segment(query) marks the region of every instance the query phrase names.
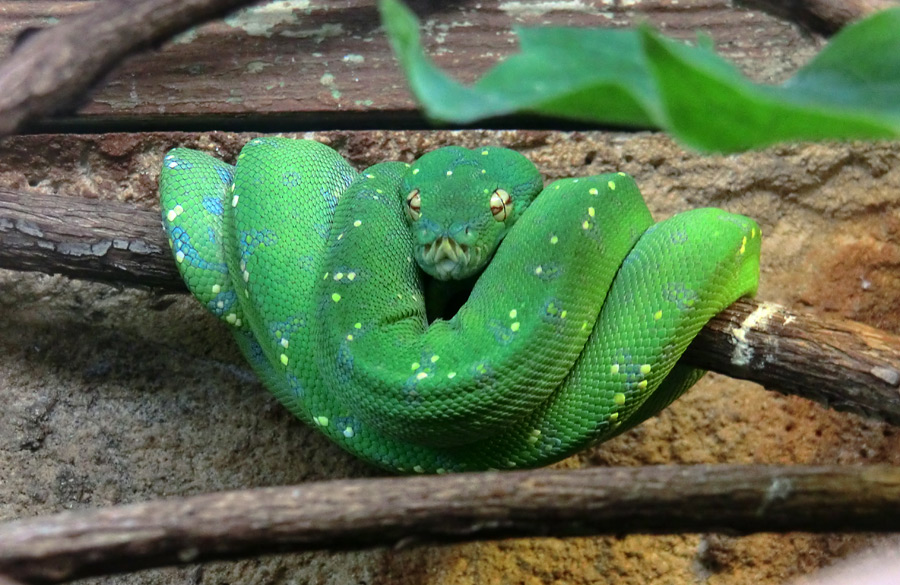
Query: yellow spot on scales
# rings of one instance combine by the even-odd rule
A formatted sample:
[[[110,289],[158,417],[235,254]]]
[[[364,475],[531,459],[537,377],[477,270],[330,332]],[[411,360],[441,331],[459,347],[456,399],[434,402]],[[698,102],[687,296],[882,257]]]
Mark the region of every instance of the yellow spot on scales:
[[[647,380],[643,380],[637,384],[637,387],[642,390],[646,389],[648,385]]]
[[[628,176],[627,175],[626,173],[622,172],[618,172],[617,175],[624,177]]]
[[[234,195],[232,201],[232,207],[236,207],[238,203],[239,200],[239,196],[238,195]]]
[[[361,329],[362,325],[360,322],[358,322],[354,324],[354,328],[358,330]]]
[[[328,426],[329,422],[329,421],[328,417],[319,415],[313,418],[318,425],[323,427]]]
[[[589,222],[590,221],[585,220],[582,224],[582,228],[585,230],[586,230],[590,229],[591,225]]]
[[[333,278],[335,281],[339,281],[343,278],[344,274],[342,272],[338,272],[337,274],[336,272]]]
[[[226,316],[226,321],[231,324],[236,324],[237,319],[237,315],[235,313],[231,313]]]
[[[742,243],[739,252],[740,254],[744,254],[745,252],[746,245],[747,241],[747,237],[745,235],[742,239]]]
[[[552,235],[550,239],[550,243],[553,245],[557,244],[559,240],[557,236],[556,235]]]
[[[450,177],[453,173],[453,171],[452,170],[448,170],[447,172],[446,170],[446,176]]]
[[[486,170],[484,169],[482,169],[481,172],[482,174],[486,174]]]
[[[616,422],[618,418],[618,413],[613,413],[609,415],[608,420],[611,422]]]
[[[359,221],[358,219],[354,221],[354,227],[360,227],[362,223],[360,219]]]
[[[420,169],[416,168],[412,170],[412,174],[414,175],[418,174],[419,170]]]
[[[510,329],[512,332],[516,332],[518,331],[520,327],[520,323],[518,322],[514,322],[510,325]]]
[[[619,373],[619,365],[617,364],[613,364],[610,368],[610,374],[612,374],[614,375]]]
[[[425,372],[419,372],[416,376],[417,380],[421,380],[427,378],[428,376],[429,375]]]
[[[649,364],[642,364],[640,368],[640,372],[642,375],[646,375],[650,373],[652,369],[651,365]]]
[[[541,265],[539,265],[534,269],[534,273],[537,275],[541,275],[543,273],[543,269]]]
[[[221,292],[221,286],[218,284],[214,284],[211,289],[211,290],[213,294],[217,294]]]
[[[431,355],[430,361],[433,363],[435,363],[440,359],[438,355],[433,355],[432,357]]]
[[[512,309],[509,313],[509,317],[514,319],[515,318],[517,317],[517,311],[516,309]]]
[[[624,393],[616,393],[613,398],[615,404],[620,406],[624,404],[626,400],[626,397]]]
[[[616,184],[614,181],[610,180],[607,184],[608,188],[611,190],[615,190],[616,188]]]
[[[595,217],[595,208],[593,207],[589,207],[588,210],[588,214],[591,218]]]
[[[411,370],[416,370],[420,368],[420,363],[418,362],[413,362],[411,365]]]
[[[489,154],[489,151],[487,150],[482,150],[481,153],[481,155],[485,155],[485,156]]]
[[[349,281],[353,281],[355,279],[356,275],[356,273],[354,272],[348,272],[346,276]]]
[[[289,359],[287,355],[282,353],[280,356],[280,360],[283,365],[286,366],[288,365]]]
[[[596,188],[592,188],[589,190],[589,194],[594,195],[598,195],[599,192],[598,191]]]
[[[659,310],[653,315],[655,321],[661,319],[663,314],[661,310]]]
[[[334,303],[335,302],[336,303],[340,301],[341,299],[341,295],[337,293],[332,293],[331,297]]]
[[[455,378],[456,374],[456,372],[451,372],[447,374],[447,378],[450,379],[451,379]]]
[[[347,342],[348,341],[352,341],[353,340],[353,336],[352,334],[348,334],[346,337]]]
[[[281,346],[286,349],[289,347],[289,340],[286,338],[281,338],[280,343]]]

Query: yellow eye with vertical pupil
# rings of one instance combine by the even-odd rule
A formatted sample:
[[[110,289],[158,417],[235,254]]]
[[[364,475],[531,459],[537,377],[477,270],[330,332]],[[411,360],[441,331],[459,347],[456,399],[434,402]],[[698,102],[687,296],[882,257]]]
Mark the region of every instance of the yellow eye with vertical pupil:
[[[499,222],[503,222],[508,218],[512,211],[512,203],[511,196],[504,189],[496,189],[492,195],[490,201],[490,206],[494,219]]]
[[[406,211],[409,218],[414,221],[420,217],[420,198],[419,189],[414,189],[406,196]]]

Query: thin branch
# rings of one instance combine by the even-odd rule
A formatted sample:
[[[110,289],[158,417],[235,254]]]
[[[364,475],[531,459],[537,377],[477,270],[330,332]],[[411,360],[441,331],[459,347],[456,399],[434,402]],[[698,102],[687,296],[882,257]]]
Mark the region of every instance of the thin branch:
[[[823,319],[819,316],[794,312],[773,304],[743,299],[713,319],[689,348],[686,362],[736,378],[751,380],[773,390],[804,396],[838,410],[854,412],[900,425],[900,337],[853,322]],[[186,292],[167,247],[157,212],[125,204],[54,195],[24,193],[0,188],[0,268],[34,271],[131,286],[148,286],[169,292]]]
[[[405,478],[328,481],[298,486],[220,493],[20,520],[0,525],[0,572],[31,583],[49,583],[151,567],[245,557],[262,553],[322,549],[337,550],[533,536],[576,536],[632,533],[838,531],[895,531],[900,524],[900,468],[885,467],[730,466],[666,466],[474,474]]]
[[[746,0],[741,0],[740,4],[756,7],[788,19],[805,24],[815,31],[826,33],[833,33],[850,23],[880,10],[898,6],[898,0]]]
[[[70,108],[101,78],[128,55],[159,43],[195,24],[224,15],[251,0],[106,0],[84,14],[67,19],[58,25],[31,35],[0,65],[0,137],[14,133],[27,121]]]

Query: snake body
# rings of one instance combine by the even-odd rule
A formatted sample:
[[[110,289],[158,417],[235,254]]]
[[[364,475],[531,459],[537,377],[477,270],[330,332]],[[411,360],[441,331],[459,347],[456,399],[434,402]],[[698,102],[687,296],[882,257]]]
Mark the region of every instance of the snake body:
[[[632,178],[622,173],[558,180],[544,188],[538,171],[526,158],[510,149],[443,147],[412,163],[385,162],[358,173],[332,149],[314,141],[259,137],[246,144],[233,167],[205,153],[178,148],[165,156],[160,182],[162,217],[179,270],[191,292],[207,309],[230,326],[243,353],[269,389],[294,414],[358,457],[397,472],[443,472],[547,465],[634,426],[668,405],[705,373],[677,363],[688,344],[710,318],[738,298],[756,292],[761,232],[754,220],[715,209],[696,209],[655,224]],[[425,298],[441,298],[443,280],[475,281],[465,302],[454,315],[430,320]],[[434,282],[435,295],[423,291],[424,281]]]

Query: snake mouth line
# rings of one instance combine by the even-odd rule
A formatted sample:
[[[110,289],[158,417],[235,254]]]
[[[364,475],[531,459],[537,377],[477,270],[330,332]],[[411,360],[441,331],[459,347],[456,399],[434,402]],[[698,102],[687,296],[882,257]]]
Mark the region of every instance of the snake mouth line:
[[[454,271],[458,272],[457,268],[470,266],[472,250],[467,244],[461,244],[449,237],[441,236],[433,242],[425,244],[423,248],[423,259],[426,264],[434,268],[437,277],[443,279],[452,278]]]

